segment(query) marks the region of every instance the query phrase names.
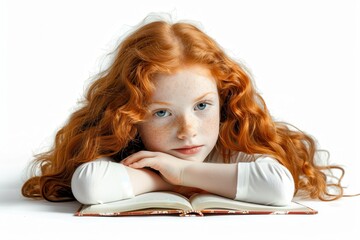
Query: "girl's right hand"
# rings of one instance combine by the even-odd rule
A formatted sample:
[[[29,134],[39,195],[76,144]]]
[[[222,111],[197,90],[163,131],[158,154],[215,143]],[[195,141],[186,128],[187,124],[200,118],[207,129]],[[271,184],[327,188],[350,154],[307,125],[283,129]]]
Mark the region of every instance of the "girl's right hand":
[[[160,152],[144,151],[139,151],[129,156],[121,162],[124,164],[124,165],[136,169],[151,168],[159,172],[162,177],[169,183],[173,185],[183,185],[183,181],[182,177],[184,169],[188,166],[195,163],[194,162],[178,158],[174,156],[164,153]]]

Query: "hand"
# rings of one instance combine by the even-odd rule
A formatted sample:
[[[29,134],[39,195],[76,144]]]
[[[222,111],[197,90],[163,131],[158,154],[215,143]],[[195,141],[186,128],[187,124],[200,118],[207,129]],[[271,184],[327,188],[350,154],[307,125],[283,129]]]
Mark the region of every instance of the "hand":
[[[182,185],[183,180],[182,175],[185,168],[192,163],[191,161],[180,159],[171,155],[165,153],[159,152],[144,151],[140,151],[133,154],[128,157],[121,162],[128,167],[136,168],[140,168],[149,167],[158,171],[159,171],[162,176],[165,180],[171,184],[176,185]]]

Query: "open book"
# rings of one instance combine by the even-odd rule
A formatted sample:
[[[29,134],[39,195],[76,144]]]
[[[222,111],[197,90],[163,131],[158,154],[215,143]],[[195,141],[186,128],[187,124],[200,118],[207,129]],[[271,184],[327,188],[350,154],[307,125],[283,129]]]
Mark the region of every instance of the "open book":
[[[276,206],[263,205],[232,200],[227,198],[212,194],[206,193],[195,194],[189,199],[177,193],[171,192],[151,192],[139,195],[133,198],[103,204],[87,205],[82,205],[79,210],[74,214],[77,216],[128,216],[151,215],[165,215],[194,216],[201,216],[209,214],[316,214],[317,211],[298,203],[292,201],[290,205],[280,207]]]

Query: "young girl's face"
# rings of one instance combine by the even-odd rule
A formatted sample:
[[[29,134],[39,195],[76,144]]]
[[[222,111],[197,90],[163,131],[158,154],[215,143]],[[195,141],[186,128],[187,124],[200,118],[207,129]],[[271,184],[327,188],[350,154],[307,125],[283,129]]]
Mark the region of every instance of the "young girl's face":
[[[200,66],[192,66],[181,69],[173,75],[158,74],[154,80],[155,90],[148,108],[150,113],[146,121],[138,126],[138,130],[141,138],[147,150],[167,153],[176,157],[183,159],[202,162],[214,147],[217,141],[219,132],[220,114],[219,99],[216,82],[208,69]]]

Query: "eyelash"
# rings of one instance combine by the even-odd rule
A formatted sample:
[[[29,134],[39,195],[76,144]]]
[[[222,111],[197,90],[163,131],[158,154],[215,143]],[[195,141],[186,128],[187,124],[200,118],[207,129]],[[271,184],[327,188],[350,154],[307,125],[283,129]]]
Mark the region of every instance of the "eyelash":
[[[172,115],[168,110],[164,109],[156,111],[155,111],[153,115],[156,117],[160,118],[164,118]],[[208,102],[201,102],[197,104],[196,104],[194,108],[195,111],[203,111],[210,105],[212,105]],[[199,105],[204,105],[204,108],[203,109],[199,109]],[[159,117],[159,113],[165,114],[161,116],[160,115]]]
[[[195,107],[194,110],[197,110],[195,109],[202,111],[206,109],[208,105],[211,105],[207,102],[202,102],[198,103]],[[202,109],[199,109],[199,107],[198,109],[199,105],[202,105],[201,104],[206,106]]]
[[[172,115],[171,114],[169,111],[165,110],[158,110],[160,111],[157,111],[153,114],[157,117],[162,118]],[[165,114],[168,113],[168,115],[164,116],[160,116],[157,114],[161,112],[165,112]]]

